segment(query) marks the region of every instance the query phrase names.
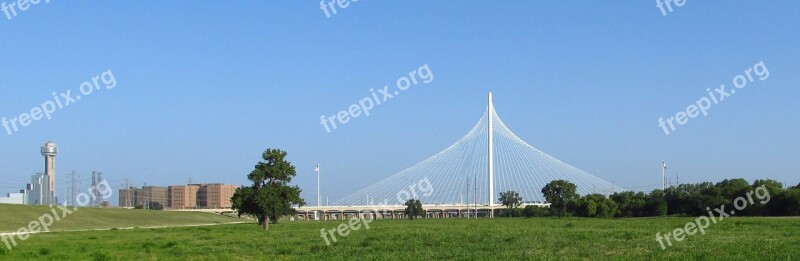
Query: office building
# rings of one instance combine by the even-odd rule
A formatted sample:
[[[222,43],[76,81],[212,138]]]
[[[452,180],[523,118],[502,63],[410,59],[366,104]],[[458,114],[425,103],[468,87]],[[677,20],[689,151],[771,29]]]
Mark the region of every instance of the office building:
[[[197,208],[197,193],[201,186],[197,184],[188,184],[190,185],[170,186],[168,192],[169,203],[168,207],[172,209],[192,209]]]
[[[56,204],[56,200],[53,195],[50,188],[51,183],[48,175],[41,173],[32,176],[31,182],[28,186],[25,192],[27,196],[27,205],[47,205]]]
[[[232,204],[231,199],[235,191],[239,187],[235,185],[215,184],[204,184],[199,188],[197,195],[197,203],[199,207],[203,208],[214,209],[218,209],[231,208]]]
[[[167,187],[148,186],[144,186],[135,197],[140,200],[141,204],[147,208],[159,206],[166,208],[168,204],[168,198]]]

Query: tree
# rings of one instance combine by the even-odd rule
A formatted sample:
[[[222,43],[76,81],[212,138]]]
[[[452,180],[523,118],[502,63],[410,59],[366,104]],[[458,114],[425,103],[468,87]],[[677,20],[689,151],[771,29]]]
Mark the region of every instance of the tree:
[[[659,189],[657,189],[652,191],[649,195],[646,196],[646,203],[645,207],[644,216],[663,216],[667,215],[668,209],[664,191]]]
[[[585,198],[583,198],[579,201],[580,207],[577,216],[590,217],[595,217],[597,214],[597,204],[593,200]]]
[[[417,199],[408,199],[404,205],[406,206],[405,213],[405,215],[409,217],[410,221],[417,217],[422,216],[423,216],[423,209],[421,201]]]
[[[618,216],[623,217],[640,217],[645,216],[645,205],[647,201],[647,196],[642,192],[636,193],[632,191],[625,191],[612,194],[609,198],[613,200],[618,206],[619,211]]]
[[[772,180],[769,179],[765,180],[757,180],[752,184],[752,190],[755,191],[760,187],[764,187],[769,195],[774,196],[781,195],[784,191],[783,185],[779,182]],[[766,205],[758,203],[748,206],[746,210],[748,214],[752,215],[767,216],[772,214],[776,210],[781,208],[779,207],[777,208],[769,206],[774,203],[768,201]]]
[[[508,191],[506,192],[501,192],[500,195],[500,200],[503,206],[505,206],[510,210],[517,207],[521,205],[522,201],[522,198],[517,191]]]
[[[550,211],[548,208],[540,207],[532,205],[529,205],[524,208],[523,212],[525,217],[545,217],[550,215]]]
[[[618,204],[613,200],[608,198],[604,195],[600,194],[591,194],[572,201],[568,204],[567,209],[576,216],[587,217],[611,218],[618,214]]]
[[[575,200],[578,196],[576,193],[576,185],[565,180],[555,180],[547,184],[542,190],[545,198],[551,205],[551,209],[555,212],[556,216],[560,217],[564,215],[566,211],[567,202],[571,200]]]
[[[752,190],[752,188],[748,181],[744,179],[727,179],[720,182],[715,185],[719,188],[722,197],[729,200],[734,199],[740,196],[744,196],[747,192]]]
[[[774,194],[770,194],[770,200],[767,204],[769,209],[771,209],[771,215],[780,216],[796,216],[800,215],[800,188],[793,188],[782,191],[776,195]]]
[[[296,174],[295,167],[289,162],[285,160],[287,152],[277,149],[267,149],[262,155],[263,161],[258,162],[255,166],[253,171],[248,175],[248,180],[253,182],[252,186],[237,188],[232,198],[232,209],[237,210],[240,216],[245,215],[252,215],[256,217],[259,223],[265,231],[269,229],[269,223],[276,223],[281,216],[295,214],[295,206],[299,207],[305,205],[305,201],[300,198],[301,189],[296,186],[290,186],[288,185]]]

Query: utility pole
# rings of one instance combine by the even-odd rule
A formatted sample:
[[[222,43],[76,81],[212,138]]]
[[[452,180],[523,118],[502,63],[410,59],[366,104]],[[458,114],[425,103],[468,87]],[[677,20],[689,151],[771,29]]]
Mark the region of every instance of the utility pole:
[[[474,190],[475,192],[473,193],[474,201],[474,207],[475,217],[477,220],[478,216],[478,208],[477,189],[477,176],[475,176],[474,179]]]
[[[126,192],[125,201],[125,207],[128,208],[130,207],[130,197],[131,191],[129,185],[128,179],[124,179],[124,183],[123,190],[124,188]]]
[[[143,209],[149,209],[148,194],[146,189],[147,185],[147,183],[145,182],[142,188],[143,198],[144,200],[143,205]]]
[[[663,166],[662,173],[662,190],[666,190],[666,172],[667,166],[665,162],[666,161],[662,161]]]
[[[70,202],[72,206],[77,206],[76,201],[75,203],[76,197],[75,193],[76,189],[76,171],[73,170],[71,173],[71,191]]]
[[[470,181],[468,175],[466,178],[466,188],[465,188],[467,192],[466,203],[466,205],[469,205],[470,189]],[[462,205],[464,205],[464,201],[462,199]],[[463,196],[463,191],[462,194]]]

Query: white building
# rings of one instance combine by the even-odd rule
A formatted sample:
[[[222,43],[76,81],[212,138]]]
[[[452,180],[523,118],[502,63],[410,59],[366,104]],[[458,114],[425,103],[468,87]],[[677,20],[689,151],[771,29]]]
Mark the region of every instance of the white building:
[[[23,193],[11,193],[7,194],[7,197],[0,197],[0,204],[14,204],[21,205],[26,203],[26,199],[24,191],[21,192]]]
[[[31,184],[28,184],[28,188],[25,192],[27,195],[27,205],[43,205],[58,204],[53,194],[50,189],[50,180],[47,174],[39,173],[32,176]]]

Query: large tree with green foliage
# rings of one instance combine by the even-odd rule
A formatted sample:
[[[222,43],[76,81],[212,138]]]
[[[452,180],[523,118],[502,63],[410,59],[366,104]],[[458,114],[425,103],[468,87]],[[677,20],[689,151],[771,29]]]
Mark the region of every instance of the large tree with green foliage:
[[[517,191],[508,191],[506,192],[501,192],[500,195],[500,202],[510,210],[519,206],[522,204],[522,198]]]
[[[295,167],[285,159],[287,154],[286,152],[278,149],[267,149],[262,155],[263,161],[258,162],[255,166],[254,170],[248,175],[248,179],[254,183],[250,187],[243,186],[238,188],[232,198],[232,209],[237,210],[240,215],[254,215],[264,230],[269,230],[269,223],[276,223],[281,216],[290,215],[295,213],[294,207],[304,206],[305,202],[300,197],[301,188],[294,186],[290,186],[289,183],[296,174]]]
[[[406,201],[405,205],[406,207],[405,211],[405,215],[409,217],[412,221],[415,217],[423,216],[423,209],[421,201],[417,199],[410,199]]]
[[[554,180],[547,184],[541,191],[544,195],[545,199],[551,204],[551,209],[555,212],[556,216],[560,217],[564,215],[566,211],[566,206],[568,201],[574,200],[578,198],[576,191],[577,188],[575,184],[565,180]]]

